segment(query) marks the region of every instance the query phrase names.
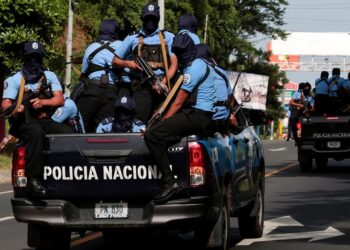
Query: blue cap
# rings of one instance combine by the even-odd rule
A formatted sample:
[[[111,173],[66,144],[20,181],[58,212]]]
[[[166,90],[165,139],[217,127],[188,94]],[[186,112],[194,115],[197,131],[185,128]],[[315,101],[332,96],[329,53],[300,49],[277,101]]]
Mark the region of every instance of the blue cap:
[[[99,34],[98,41],[102,41],[100,40],[107,41],[113,41],[117,39],[117,33],[118,25],[116,21],[111,19],[107,19],[109,20],[102,20],[99,29]]]
[[[156,17],[159,18],[160,16],[160,9],[158,5],[154,3],[149,3],[151,4],[147,4],[142,7],[141,19],[143,19],[147,16],[151,15]]]
[[[123,108],[129,111],[133,111],[135,108],[135,103],[133,99],[133,98],[127,95],[121,95],[116,99],[114,107],[117,109],[118,108]]]
[[[35,53],[39,54],[42,58],[44,55],[44,48],[42,44],[38,42],[34,41],[30,41],[26,43],[25,42],[24,51],[24,55],[27,55]]]
[[[186,14],[179,17],[179,30],[180,30],[184,29],[194,33],[197,33],[198,26],[198,22],[196,17],[194,15],[188,14]]]

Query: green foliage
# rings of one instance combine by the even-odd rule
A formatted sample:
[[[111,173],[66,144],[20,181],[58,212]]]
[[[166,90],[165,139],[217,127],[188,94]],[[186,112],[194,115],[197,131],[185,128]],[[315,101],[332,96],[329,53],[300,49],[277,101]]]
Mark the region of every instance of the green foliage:
[[[20,67],[22,56],[23,47],[24,43],[30,40],[37,40],[45,45],[47,58],[51,59],[61,55],[62,52],[57,49],[57,45],[54,44],[58,36],[62,34],[63,27],[66,21],[66,14],[68,7],[66,1],[58,0],[0,0],[0,61],[2,62],[0,65],[0,70],[2,73],[17,69]]]

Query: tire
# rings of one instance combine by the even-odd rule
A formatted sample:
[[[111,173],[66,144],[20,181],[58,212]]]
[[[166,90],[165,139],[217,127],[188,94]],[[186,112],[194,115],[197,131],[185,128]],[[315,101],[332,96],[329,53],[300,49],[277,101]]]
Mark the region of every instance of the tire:
[[[240,211],[238,215],[239,230],[242,237],[245,238],[259,238],[263,235],[264,221],[264,213],[265,209],[264,202],[264,183],[260,183],[255,202],[243,208],[243,211]],[[251,216],[251,214],[255,208],[257,209],[256,214]]]
[[[298,151],[298,157],[300,170],[302,173],[311,172],[312,170],[313,165],[312,162],[312,157],[311,153],[304,152]]]
[[[321,171],[326,169],[328,165],[328,159],[327,157],[317,156],[316,155],[315,162],[316,160],[316,165],[317,169]]]
[[[220,233],[221,239],[221,246],[209,247],[207,245],[208,241],[212,234],[214,230],[214,225],[211,223],[204,225],[195,231],[195,242],[198,249],[206,249],[225,250],[229,250],[230,248],[231,237],[230,230],[230,220],[231,202],[228,197],[232,197],[232,189],[230,183],[225,189],[225,194],[223,200],[223,206],[220,214],[218,220],[221,224],[221,235]]]
[[[58,229],[47,226],[40,225],[28,223],[28,246],[33,247],[37,250],[66,250],[70,249],[71,235],[71,231],[64,229]]]

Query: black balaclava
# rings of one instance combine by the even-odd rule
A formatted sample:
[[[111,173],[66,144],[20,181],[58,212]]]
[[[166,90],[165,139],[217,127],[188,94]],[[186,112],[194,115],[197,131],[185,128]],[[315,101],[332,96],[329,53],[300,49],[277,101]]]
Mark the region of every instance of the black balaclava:
[[[196,45],[197,50],[197,54],[196,57],[198,58],[202,58],[210,62],[212,62],[211,53],[210,48],[205,44],[200,44]]]
[[[326,71],[322,71],[321,73],[321,77],[320,75],[321,79],[328,79],[329,75],[330,74]]]
[[[146,35],[150,35],[151,34],[157,30],[159,21],[160,19],[160,9],[158,5],[154,3],[149,3],[151,4],[147,4],[142,7],[141,18],[141,19],[143,23],[143,29]]]
[[[179,31],[184,29],[196,34],[198,29],[198,23],[197,19],[194,15],[188,14],[186,14],[179,17]]]
[[[348,74],[348,79],[350,79],[350,71]]]
[[[304,89],[305,83],[303,82],[301,82],[298,87],[298,90],[301,91]]]
[[[311,87],[310,83],[306,82],[304,85],[303,90],[304,96],[309,96],[311,91]]]
[[[116,40],[117,40],[117,33],[118,25],[115,20],[109,19],[110,20],[105,20],[101,21],[101,22],[99,30],[99,35],[97,39],[98,42],[103,41],[108,41],[112,42]]]
[[[332,76],[340,76],[340,68],[333,68],[332,71]]]
[[[121,108],[116,109],[115,115],[115,119],[112,126],[113,127],[113,131],[117,133],[125,133],[129,132],[132,128],[133,116],[134,116],[132,111],[128,110],[125,108],[119,107]]]
[[[21,69],[23,77],[24,77],[25,81],[30,82],[34,82],[38,81],[40,77],[44,74],[44,70],[45,70],[42,64],[43,64],[43,59],[40,54],[35,53],[31,53],[33,54],[26,55]]]
[[[193,41],[188,34],[184,33],[185,34],[177,34],[174,38],[171,51],[176,55],[178,59],[181,66],[185,67],[196,58],[197,54],[197,49]]]

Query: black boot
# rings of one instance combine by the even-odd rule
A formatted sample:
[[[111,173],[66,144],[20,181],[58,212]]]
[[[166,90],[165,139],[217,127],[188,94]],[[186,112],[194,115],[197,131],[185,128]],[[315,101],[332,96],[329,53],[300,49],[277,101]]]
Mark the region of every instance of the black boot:
[[[154,197],[154,202],[158,204],[164,203],[171,199],[173,196],[179,193],[183,190],[183,187],[181,186],[176,182],[174,178],[169,179],[171,180],[164,180],[165,183],[161,186],[161,190],[159,194]]]
[[[27,187],[27,191],[32,195],[38,197],[45,197],[47,192],[45,188],[42,185],[39,179],[35,178],[29,178],[28,180]]]

